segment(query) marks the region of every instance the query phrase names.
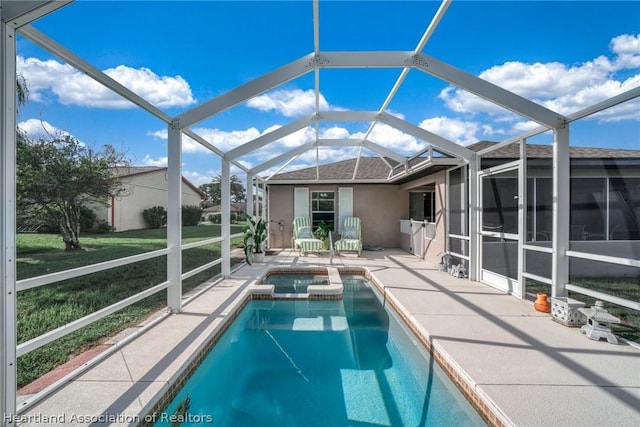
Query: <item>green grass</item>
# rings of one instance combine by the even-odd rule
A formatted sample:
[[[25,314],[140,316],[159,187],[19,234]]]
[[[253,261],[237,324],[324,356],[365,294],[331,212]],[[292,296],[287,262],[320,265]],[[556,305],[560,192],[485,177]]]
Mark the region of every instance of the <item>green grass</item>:
[[[22,343],[160,283],[166,280],[166,256],[147,260],[20,292],[17,298],[17,326],[18,342]],[[66,253],[60,236],[45,234],[18,234],[17,239],[17,274],[19,279],[32,277],[160,249],[166,247],[166,229],[160,229],[85,236],[80,240],[85,251]],[[23,356],[18,359],[18,387],[25,385],[68,360],[73,355],[126,328],[139,322],[148,315],[166,306],[166,292],[162,291]],[[183,273],[220,257],[220,244],[216,243],[183,251]],[[183,227],[183,244],[219,236],[220,226],[198,226],[194,227]],[[183,294],[191,290],[219,273],[221,267],[215,266],[194,276],[183,282]],[[232,233],[241,232],[241,226],[232,226]],[[235,244],[241,243],[241,239],[236,239]]]
[[[571,283],[578,286],[635,301],[640,301],[640,278],[636,277],[597,278],[589,277],[575,277],[571,279]],[[640,343],[640,312],[635,310],[607,302],[605,302],[605,309],[613,315],[621,319],[621,323],[617,325],[612,325],[612,329],[615,334],[631,341]],[[529,298],[539,292],[544,292],[551,295],[551,286],[527,278],[526,289]],[[568,297],[585,303],[585,307],[592,307],[595,303],[596,299],[588,296],[569,291]]]

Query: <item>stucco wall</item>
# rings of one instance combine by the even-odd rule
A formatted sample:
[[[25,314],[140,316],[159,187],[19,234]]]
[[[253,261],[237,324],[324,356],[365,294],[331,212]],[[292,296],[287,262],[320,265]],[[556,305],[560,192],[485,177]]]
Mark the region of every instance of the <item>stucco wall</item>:
[[[388,248],[395,248],[400,247],[399,227],[399,219],[408,217],[409,211],[409,196],[407,191],[401,191],[398,185],[357,184],[353,185],[340,185],[340,187],[353,187],[353,215],[361,218],[362,228],[363,245],[373,245]],[[270,247],[291,247],[291,241],[293,216],[294,194],[293,185],[269,185],[269,217],[271,221],[276,221],[270,224]],[[300,187],[309,188],[309,192],[316,191],[335,191],[337,197],[338,185],[305,185]],[[277,221],[284,221],[284,229],[280,231]]]
[[[446,228],[446,199],[445,176],[445,172],[441,172],[433,175],[431,177],[435,186],[436,210],[435,214],[436,232],[436,239],[428,241],[427,249],[425,256],[425,260],[435,264],[439,263],[442,259],[436,255],[445,250],[446,246],[445,238]]]
[[[108,215],[109,221],[116,229],[116,231],[123,231],[135,229],[141,229],[147,227],[142,215],[143,210],[156,206],[168,207],[168,184],[164,169],[160,171],[132,176],[127,179],[127,195],[115,198],[113,207],[108,207]],[[201,201],[200,195],[192,188],[188,185],[182,182],[182,205],[199,205]]]

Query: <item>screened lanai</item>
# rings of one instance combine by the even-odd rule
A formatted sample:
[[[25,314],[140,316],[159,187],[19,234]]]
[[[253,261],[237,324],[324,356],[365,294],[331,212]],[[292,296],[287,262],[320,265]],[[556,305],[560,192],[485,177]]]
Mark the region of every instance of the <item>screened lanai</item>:
[[[469,280],[483,282],[523,299],[527,280],[543,284],[551,296],[585,295],[633,310],[640,310],[640,302],[630,294],[613,294],[572,283],[580,262],[624,271],[626,277],[637,277],[640,268],[639,221],[640,156],[633,157],[640,148],[638,119],[640,87],[632,66],[623,85],[605,95],[583,94],[594,101],[571,109],[559,101],[520,93],[517,86],[503,88],[489,72],[480,75],[481,67],[466,70],[447,60],[449,50],[470,48],[438,36],[439,28],[451,32],[458,2],[413,2],[391,19],[407,19],[407,36],[384,35],[373,40],[381,45],[363,50],[364,43],[339,43],[339,31],[350,32],[348,17],[337,21],[324,11],[340,8],[340,2],[320,1],[296,2],[285,18],[298,21],[289,40],[255,40],[287,53],[289,59],[270,69],[243,70],[235,64],[216,64],[242,76],[234,86],[209,86],[197,100],[167,107],[142,85],[118,75],[108,53],[96,63],[89,62],[74,40],[92,35],[82,23],[76,33],[58,31],[67,11],[89,7],[82,2],[52,1],[2,1],[2,67],[1,164],[2,274],[1,370],[4,413],[16,413],[17,358],[150,296],[166,290],[166,305],[171,313],[180,313],[183,302],[183,280],[217,266],[222,278],[232,276],[233,240],[242,234],[234,234],[230,225],[230,176],[242,175],[247,193],[247,212],[269,219],[268,184],[276,174],[305,167],[319,168],[341,156],[356,159],[353,177],[343,183],[356,182],[360,158],[381,158],[388,170],[386,183],[438,164],[456,163],[447,170],[446,239],[447,253],[467,267]],[[17,264],[16,128],[20,119],[16,102],[16,80],[26,62],[22,49],[45,52],[42,56],[93,80],[109,98],[128,105],[122,112],[131,119],[109,117],[107,127],[138,120],[152,120],[165,145],[167,173],[167,234],[164,248],[120,258],[21,279]],[[16,300],[20,292],[160,257],[166,257],[166,277],[143,291],[28,341],[18,343],[16,328]],[[193,153],[217,160],[221,177],[221,235],[186,244],[181,221],[182,179],[185,174],[185,158]],[[470,150],[471,141],[460,138],[429,121],[397,108],[410,99],[428,118],[429,104],[454,92],[451,104],[466,102],[484,106],[496,124],[508,122],[509,132],[495,130],[486,148]],[[306,100],[308,109],[275,122],[268,120],[276,94],[293,87],[305,89],[290,96]],[[327,102],[330,92],[344,90],[333,85],[338,72],[347,74],[352,91],[375,92],[379,102],[366,105],[362,102],[345,103],[335,94],[335,105]],[[247,124],[242,139],[231,131],[220,135],[209,130],[222,128],[233,112],[249,105],[261,110],[263,117]],[[578,207],[577,193],[585,196],[601,195],[598,215],[602,237],[590,228],[590,237],[573,238],[574,226],[592,224],[593,208]],[[220,257],[184,271],[185,251],[212,244],[219,245]],[[178,74],[180,65],[199,58],[188,46],[200,43],[197,38],[180,40],[185,51],[167,51]],[[509,3],[493,5],[499,22],[490,21],[492,12],[485,8],[477,26],[497,25],[509,15]],[[581,163],[571,152],[583,147],[583,137],[593,131],[598,137]],[[187,15],[197,13],[198,2],[182,6],[177,2],[162,2],[158,5],[142,2],[135,7],[151,8],[167,3]],[[260,44],[267,51],[256,54],[247,47],[236,62],[260,63],[270,49]],[[608,142],[613,128],[631,129],[631,140]],[[386,16],[379,14],[362,38],[378,34]],[[110,5],[106,2],[100,10],[126,14],[126,2]],[[215,47],[227,43],[220,34],[204,41],[216,56]],[[248,31],[260,21],[255,16],[237,30]],[[632,48],[620,56],[637,61],[639,53]],[[479,28],[454,28],[460,32],[468,31],[467,44]],[[377,11],[394,6],[375,1],[370,6]],[[547,154],[543,160],[532,152],[546,146]],[[177,35],[180,24],[163,22]],[[439,98],[426,90],[432,85],[440,89]],[[69,122],[88,119],[71,112]],[[501,267],[489,267],[490,259],[500,259]],[[603,155],[597,144],[614,148]],[[598,190],[579,192],[586,185],[597,186]],[[101,91],[90,108],[99,108]],[[536,62],[536,53],[522,60]],[[544,46],[535,46],[535,52],[544,52]],[[495,156],[509,149],[510,156]],[[127,20],[142,18],[132,13]],[[75,21],[65,23],[73,30]]]

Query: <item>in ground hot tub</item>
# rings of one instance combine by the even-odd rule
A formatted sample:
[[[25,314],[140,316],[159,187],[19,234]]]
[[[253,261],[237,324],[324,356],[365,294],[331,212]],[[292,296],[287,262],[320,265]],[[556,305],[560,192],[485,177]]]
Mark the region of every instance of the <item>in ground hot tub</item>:
[[[268,271],[258,282],[254,289],[254,294],[258,294],[278,299],[282,298],[301,299],[342,299],[343,285],[338,269],[332,267],[322,268],[295,268],[289,267],[285,268],[275,267]]]

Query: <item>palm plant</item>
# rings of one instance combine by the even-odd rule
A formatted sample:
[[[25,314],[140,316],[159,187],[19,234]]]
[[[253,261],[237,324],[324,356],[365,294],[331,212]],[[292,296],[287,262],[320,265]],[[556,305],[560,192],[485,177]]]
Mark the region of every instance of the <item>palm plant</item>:
[[[262,217],[253,217],[246,215],[247,223],[244,238],[244,250],[247,264],[251,265],[254,257],[254,253],[258,254],[263,253],[264,245],[266,238],[266,223]]]

